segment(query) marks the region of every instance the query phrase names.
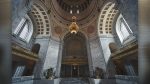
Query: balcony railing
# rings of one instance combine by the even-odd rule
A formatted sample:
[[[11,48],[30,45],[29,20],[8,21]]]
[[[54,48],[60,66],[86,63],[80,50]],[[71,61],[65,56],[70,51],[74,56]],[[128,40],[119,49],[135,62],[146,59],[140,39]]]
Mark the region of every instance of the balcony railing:
[[[113,53],[111,55],[112,59],[120,59],[125,56],[129,56],[127,55],[138,52],[138,44],[137,43],[133,43],[125,47],[119,49]]]
[[[12,45],[12,53],[15,57],[16,56],[27,59],[35,61],[39,60],[38,59],[38,55],[28,50],[16,45]]]

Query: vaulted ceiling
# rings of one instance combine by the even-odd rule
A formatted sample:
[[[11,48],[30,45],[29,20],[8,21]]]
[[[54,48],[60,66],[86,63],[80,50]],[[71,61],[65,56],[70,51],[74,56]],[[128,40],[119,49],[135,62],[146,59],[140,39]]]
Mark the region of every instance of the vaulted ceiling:
[[[71,21],[72,16],[76,16],[77,18],[77,23],[79,27],[79,31],[83,33],[85,35],[90,38],[96,38],[98,35],[98,31],[101,32],[101,29],[101,28],[98,29],[97,27],[101,27],[99,23],[99,26],[98,23],[101,19],[105,20],[104,19],[108,17],[106,15],[105,18],[98,19],[100,17],[102,17],[102,14],[101,14],[103,11],[108,11],[103,9],[105,9],[109,7],[109,6],[104,7],[107,2],[106,2],[103,0],[38,0],[40,1],[36,1],[33,9],[32,12],[35,16],[35,18],[37,18],[41,17],[42,18],[38,20],[40,21],[44,21],[44,24],[40,24],[40,22],[37,23],[40,28],[39,27],[37,31],[39,35],[51,35],[53,39],[58,40],[61,38],[62,38],[69,32],[68,30],[69,24],[70,26],[72,19]],[[107,26],[113,25],[112,24],[112,20],[111,20],[117,12],[113,9],[114,3],[113,6],[109,5],[112,7],[110,11],[111,13],[115,12],[114,15],[112,14],[113,17],[111,19],[110,17],[111,24]],[[111,33],[111,29],[110,28],[109,33]],[[40,13],[36,14],[36,12],[37,11]],[[42,31],[45,31],[45,33],[43,32],[42,34]],[[102,30],[106,30],[105,29],[102,29]],[[109,14],[107,12],[105,13]],[[104,32],[108,33],[106,31]],[[43,14],[45,15],[42,15]],[[48,23],[50,24],[47,24]],[[104,25],[105,27],[105,24]],[[45,28],[42,28],[43,27]]]

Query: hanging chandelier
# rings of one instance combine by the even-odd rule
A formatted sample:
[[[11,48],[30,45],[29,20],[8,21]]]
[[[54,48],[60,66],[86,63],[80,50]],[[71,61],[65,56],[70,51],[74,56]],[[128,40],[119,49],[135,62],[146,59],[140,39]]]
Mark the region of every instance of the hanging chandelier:
[[[77,31],[78,33],[79,27],[76,22],[76,17],[74,15],[72,18],[72,22],[69,27],[69,28],[70,33],[75,33],[76,35]]]

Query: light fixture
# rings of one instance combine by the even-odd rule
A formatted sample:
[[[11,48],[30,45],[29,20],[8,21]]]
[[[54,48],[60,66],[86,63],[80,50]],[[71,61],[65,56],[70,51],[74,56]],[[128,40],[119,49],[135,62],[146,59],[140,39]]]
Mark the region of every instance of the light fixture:
[[[76,35],[77,31],[78,33],[79,27],[76,22],[76,17],[74,15],[72,18],[72,22],[69,27],[69,28],[70,33],[75,33]]]

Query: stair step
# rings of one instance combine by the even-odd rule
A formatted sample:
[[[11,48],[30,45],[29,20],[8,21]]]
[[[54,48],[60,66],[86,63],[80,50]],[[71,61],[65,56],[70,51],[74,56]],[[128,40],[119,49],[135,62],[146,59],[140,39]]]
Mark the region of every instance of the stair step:
[[[89,80],[86,78],[62,78],[60,82],[60,84],[89,84]]]

